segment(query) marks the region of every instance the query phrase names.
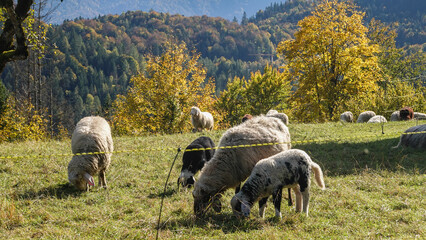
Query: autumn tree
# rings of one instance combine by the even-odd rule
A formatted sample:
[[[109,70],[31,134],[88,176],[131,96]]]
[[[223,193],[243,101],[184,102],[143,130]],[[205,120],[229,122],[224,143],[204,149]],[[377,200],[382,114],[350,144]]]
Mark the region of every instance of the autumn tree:
[[[185,44],[183,43],[178,45],[174,44],[168,44],[167,50],[160,56],[149,55],[145,72],[132,77],[130,81],[131,87],[125,96],[117,96],[117,100],[114,103],[113,123],[117,133],[124,134],[149,132],[160,133],[173,133],[190,130],[190,107],[197,106],[203,111],[212,111],[212,105],[214,102],[214,94],[215,86],[212,79],[206,79],[206,71],[198,62],[200,55],[195,52],[189,52]],[[212,114],[217,118],[218,114]]]
[[[365,94],[377,90],[376,81],[380,78],[377,54],[379,50],[377,44],[371,44],[367,36],[368,29],[363,24],[364,13],[357,10],[354,4],[346,1],[324,0],[318,4],[312,14],[297,23],[301,30],[295,33],[295,39],[281,42],[276,50],[283,55],[288,62],[286,70],[296,89],[291,97],[291,104],[295,115],[299,120],[306,121],[316,120],[322,121],[334,119],[339,115],[338,108],[345,108],[345,104],[350,101],[356,101]]]
[[[267,64],[264,69],[264,74],[259,71],[252,73],[250,79],[247,80],[236,77],[227,84],[227,90],[222,91],[216,103],[216,108],[221,111],[226,121],[233,125],[239,123],[244,115],[247,114],[257,115],[264,114],[269,110],[273,108],[277,110],[284,110],[287,106],[287,102],[290,90],[290,86],[285,74],[280,72]]]

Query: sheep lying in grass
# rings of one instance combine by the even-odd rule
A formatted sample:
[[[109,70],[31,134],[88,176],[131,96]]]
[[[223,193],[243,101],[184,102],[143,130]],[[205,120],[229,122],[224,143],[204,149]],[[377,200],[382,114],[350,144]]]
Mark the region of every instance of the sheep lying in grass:
[[[90,117],[85,117],[78,122],[72,136],[72,154],[97,152],[96,154],[74,155],[68,166],[68,176],[69,182],[80,190],[88,190],[90,186],[95,186],[93,176],[99,173],[99,185],[102,187],[107,188],[105,173],[110,164],[113,150],[113,144],[110,127],[106,120],[101,117],[92,116]]]
[[[390,121],[401,121],[400,115],[400,111],[395,111],[391,114]]]
[[[402,145],[404,146],[421,149],[426,150],[426,124],[422,124],[424,125],[420,125],[412,127],[408,129],[400,136],[400,140],[397,146],[396,146],[392,148],[397,148]],[[418,133],[418,132],[422,132],[423,133]]]
[[[249,176],[255,164],[262,159],[291,148],[290,135],[287,127],[282,121],[276,118],[262,116],[258,116],[227,130],[220,139],[219,146],[211,160],[207,162],[202,170],[199,178],[194,185],[193,198],[194,196],[194,213],[198,216],[202,216],[208,209],[211,205],[218,213],[221,209],[220,198],[222,193],[229,188],[236,188]],[[229,146],[236,146],[258,144],[263,143],[275,143],[262,146],[239,147],[233,148]],[[228,146],[231,148],[222,148]]]
[[[414,115],[414,119],[422,120],[426,120],[426,114],[424,113],[414,112],[413,117]]]
[[[366,111],[364,112],[363,112],[358,116],[357,123],[364,123],[368,122],[368,120],[376,115],[373,111]]]
[[[272,195],[275,208],[275,213],[276,217],[282,217],[280,210],[282,190],[283,187],[293,188],[296,194],[296,211],[300,212],[303,205],[303,211],[308,217],[309,205],[310,174],[312,169],[315,174],[315,178],[316,182],[321,189],[325,189],[322,170],[318,164],[314,163],[306,152],[296,149],[292,149],[277,154],[258,162],[253,169],[252,173],[239,192],[232,198],[231,203],[234,215],[248,217],[251,209],[255,202],[259,201],[259,214],[263,219],[268,197]]]
[[[385,117],[380,115],[376,115],[369,119],[367,123],[383,123],[387,122],[386,118]]]
[[[208,112],[201,112],[199,108],[197,107],[192,107],[191,110],[190,114],[191,116],[191,122],[194,128],[193,127],[193,132],[201,131],[204,129],[212,130],[214,125],[214,120],[212,115]]]
[[[340,117],[340,121],[344,122],[348,122],[352,123],[354,120],[354,118],[352,113],[353,112],[347,111],[343,113],[342,113]]]
[[[204,164],[209,161],[212,157],[215,151],[215,145],[211,138],[203,136],[196,139],[186,147],[186,150],[195,149],[202,149],[204,150],[190,151],[185,151],[183,155],[183,160],[182,158],[183,163],[180,176],[178,179],[178,188],[180,183],[184,187],[194,185],[195,181],[194,175],[203,168]]]

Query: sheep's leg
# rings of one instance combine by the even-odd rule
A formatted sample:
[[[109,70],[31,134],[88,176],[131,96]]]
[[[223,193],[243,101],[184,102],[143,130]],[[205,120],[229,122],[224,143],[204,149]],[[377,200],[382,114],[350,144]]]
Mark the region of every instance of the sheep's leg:
[[[288,206],[292,206],[293,204],[293,202],[291,192],[291,188],[288,188]]]
[[[105,170],[101,170],[99,174],[99,185],[104,188],[107,188],[107,186],[105,174]]]
[[[282,215],[280,210],[281,206],[282,196],[282,189],[280,186],[280,188],[275,191],[274,190],[273,197],[273,201],[275,209],[275,216],[281,218],[282,218]]]
[[[241,184],[237,184],[239,185],[235,188],[235,194],[237,194],[240,190]]]
[[[296,212],[300,212],[302,209],[302,194],[301,194],[299,186],[295,187],[293,189],[295,193],[296,197]]]
[[[263,217],[264,219],[265,209],[267,205],[267,203],[268,197],[264,197],[266,198],[262,198],[259,202],[259,215],[262,219]]]
[[[306,214],[306,216],[308,216],[309,206],[309,201],[310,197],[309,188],[306,188],[304,192],[302,192],[303,200],[303,212],[307,213]]]

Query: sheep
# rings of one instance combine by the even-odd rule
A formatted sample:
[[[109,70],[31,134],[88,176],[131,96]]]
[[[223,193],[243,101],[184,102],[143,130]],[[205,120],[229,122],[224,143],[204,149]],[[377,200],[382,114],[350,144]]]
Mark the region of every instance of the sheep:
[[[414,114],[413,114],[415,119],[422,120],[426,120],[426,114],[424,113],[414,112]]]
[[[266,116],[271,117],[275,117],[283,121],[284,123],[284,124],[288,125],[289,121],[289,120],[288,116],[284,113],[280,113],[277,111],[272,109],[267,112]]]
[[[400,116],[401,120],[412,120],[414,117],[414,112],[412,108],[408,107],[403,107],[400,111]]]
[[[266,115],[267,116],[279,113],[277,110],[272,109],[268,111]]]
[[[400,111],[395,111],[391,114],[390,121],[401,121],[400,115]]]
[[[89,190],[89,187],[95,185],[94,180],[92,176],[99,174],[99,185],[104,188],[107,188],[105,173],[109,166],[111,161],[111,157],[113,150],[113,141],[111,135],[111,130],[109,124],[104,118],[96,116],[90,116],[82,119],[78,122],[72,136],[72,141],[71,141],[73,157],[68,166],[68,176],[69,182],[80,190]],[[92,154],[76,155],[80,153],[96,153],[97,154]]]
[[[200,131],[200,132],[205,128],[209,130],[212,130],[214,125],[214,120],[212,115],[208,112],[201,112],[199,108],[197,107],[192,107],[190,112],[191,118],[191,122],[194,128],[193,131],[194,132]]]
[[[369,119],[367,123],[383,123],[387,122],[386,118],[385,117],[380,115],[376,115]]]
[[[348,122],[352,123],[354,120],[354,118],[352,113],[353,112],[347,111],[343,113],[342,113],[340,117],[340,121],[344,122]]]
[[[369,119],[376,115],[373,111],[364,111],[366,112],[362,112],[359,116],[357,120],[357,123],[364,123],[368,122]]]
[[[183,155],[183,160],[182,158],[183,163],[180,175],[178,179],[178,188],[180,183],[184,187],[188,186],[192,186],[195,182],[194,175],[200,170],[201,170],[205,163],[209,161],[212,157],[215,151],[215,145],[211,138],[203,136],[196,139],[186,147],[186,150],[197,149],[202,149],[204,150],[190,151],[185,151]]]
[[[408,129],[400,136],[400,140],[397,146],[392,147],[397,148],[402,145],[404,146],[421,149],[426,150],[426,124],[422,124],[424,125],[419,125],[412,127]]]
[[[241,122],[244,122],[253,118],[254,117],[250,114],[245,114],[242,119]]]
[[[195,183],[193,192],[194,204],[194,212],[197,217],[203,216],[210,206],[218,213],[221,209],[220,198],[222,193],[229,188],[235,188],[250,175],[252,169],[257,162],[262,159],[291,148],[290,138],[290,134],[287,127],[281,120],[261,115],[227,130],[220,139],[219,146],[211,160],[207,163],[201,171],[198,181]],[[261,146],[239,147],[233,148],[228,146],[236,146],[257,144],[272,143]]]
[[[231,199],[231,204],[234,215],[238,217],[243,216],[249,218],[250,210],[255,202],[259,201],[259,214],[263,219],[268,197],[272,195],[275,208],[275,216],[281,218],[282,216],[280,210],[282,190],[283,187],[292,187],[296,194],[296,211],[300,212],[303,205],[303,211],[308,217],[309,205],[310,173],[312,168],[315,174],[315,180],[319,187],[324,190],[325,186],[322,171],[319,165],[313,162],[307,153],[298,149],[291,149],[277,154],[265,159],[259,161],[255,166],[251,174],[239,192]]]

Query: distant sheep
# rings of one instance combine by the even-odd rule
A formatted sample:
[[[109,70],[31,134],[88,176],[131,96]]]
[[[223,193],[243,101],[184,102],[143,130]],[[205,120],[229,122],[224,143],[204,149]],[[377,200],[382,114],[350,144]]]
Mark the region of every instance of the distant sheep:
[[[414,117],[414,112],[412,108],[408,107],[405,107],[400,110],[400,116],[401,120],[412,120]]]
[[[225,190],[238,187],[250,174],[255,164],[260,160],[291,148],[290,138],[290,134],[285,124],[280,120],[276,118],[262,116],[258,116],[227,130],[220,139],[219,146],[211,160],[206,163],[200,174],[198,181],[195,182],[193,194],[194,200],[194,213],[198,216],[202,216],[208,209],[211,205],[217,213],[221,210],[220,197]],[[260,144],[263,143],[283,143],[260,146],[244,147],[232,148],[222,148],[228,146],[236,146],[245,145]]]
[[[272,109],[268,111],[266,115],[267,116],[279,113],[277,110]]]
[[[376,115],[369,119],[367,123],[386,123],[387,121],[385,117],[380,115]]]
[[[422,120],[426,120],[426,114],[424,113],[414,112],[413,116],[414,114],[414,119]]]
[[[264,218],[264,213],[266,206],[268,197],[272,195],[275,208],[276,217],[281,217],[280,207],[283,187],[293,188],[296,194],[296,211],[300,212],[303,205],[303,211],[308,217],[309,205],[310,174],[312,169],[315,174],[315,178],[317,183],[321,189],[325,189],[323,174],[319,165],[313,162],[306,152],[296,149],[286,151],[282,152],[260,161],[256,164],[250,176],[241,189],[231,200],[231,205],[235,216],[249,217],[250,210],[255,202],[259,201],[259,213],[260,217]]]
[[[90,186],[95,186],[93,176],[99,173],[99,185],[102,187],[107,188],[105,173],[109,166],[111,161],[111,157],[113,150],[113,144],[110,127],[106,120],[101,117],[92,116],[90,117],[85,117],[78,122],[72,136],[72,140],[71,142],[73,154],[96,152],[103,152],[98,154],[80,155],[74,155],[68,166],[68,176],[69,182],[80,190],[88,190]]]
[[[250,114],[245,114],[241,121],[242,122],[244,122],[253,118],[254,117]]]
[[[193,127],[193,132],[201,131],[204,129],[212,130],[214,125],[214,123],[213,116],[208,112],[201,112],[199,108],[197,107],[192,107],[191,110],[190,115],[191,113],[191,122],[194,128]]]
[[[354,118],[352,112],[348,111],[345,112],[340,115],[340,121],[344,122],[348,122],[352,123],[354,120]]]
[[[395,111],[391,114],[390,121],[401,121],[400,115],[400,111]]]
[[[364,123],[368,122],[368,120],[376,115],[373,111],[366,111],[364,112],[363,112],[358,116],[357,123]]]
[[[195,180],[194,176],[198,171],[202,169],[206,162],[208,162],[212,157],[215,151],[215,145],[211,138],[205,136],[201,136],[195,140],[186,147],[186,150],[195,149],[202,149],[204,150],[192,151],[185,151],[183,155],[183,160],[182,158],[183,163],[180,175],[178,179],[178,188],[180,183],[184,187],[190,186],[194,184]]]
[[[408,129],[400,136],[400,140],[397,146],[396,146],[392,148],[397,148],[402,145],[408,147],[416,148],[426,150],[426,124],[422,124],[424,125],[420,125],[412,127]],[[424,132],[422,133],[417,133],[419,132]]]

